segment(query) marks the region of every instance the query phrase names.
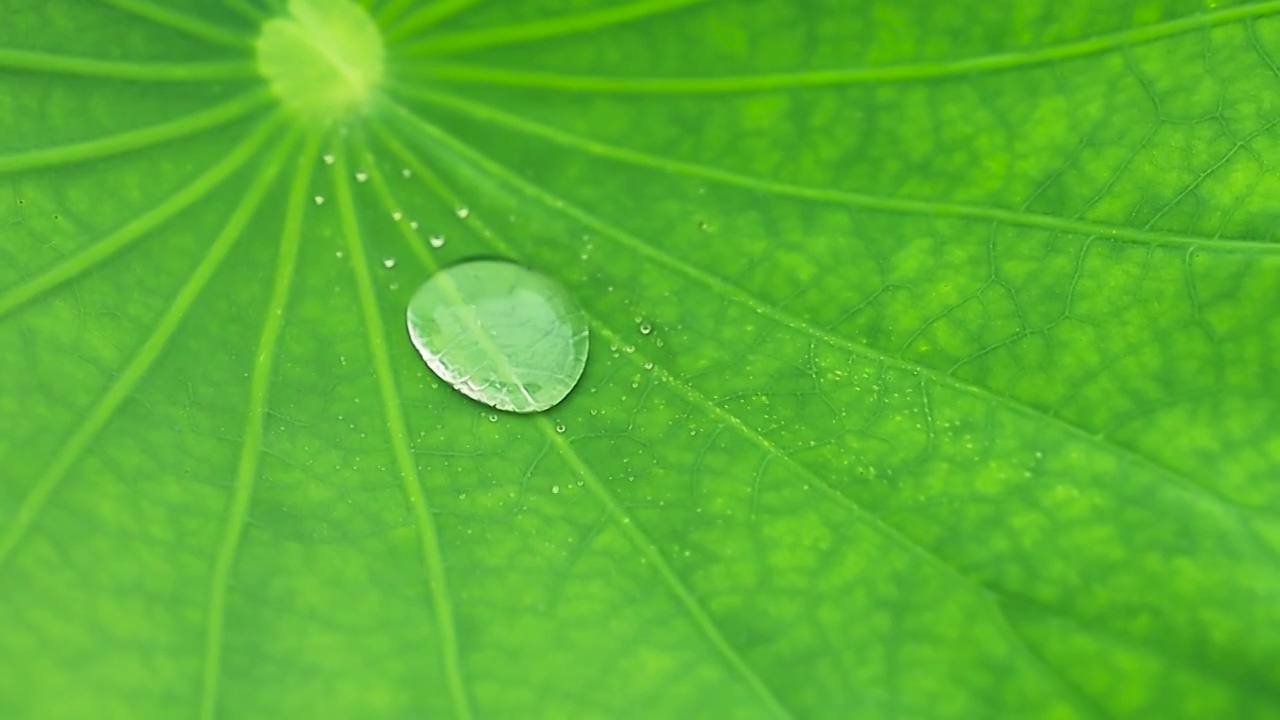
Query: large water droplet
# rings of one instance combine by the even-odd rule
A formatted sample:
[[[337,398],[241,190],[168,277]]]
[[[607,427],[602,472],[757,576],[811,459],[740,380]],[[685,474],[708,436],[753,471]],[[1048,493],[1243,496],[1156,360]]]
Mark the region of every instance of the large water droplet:
[[[580,379],[588,351],[588,322],[583,310],[561,285],[538,273],[508,261],[477,260],[459,264],[436,273],[415,292],[407,312],[408,333],[421,356],[437,375],[467,396],[501,410],[523,413],[544,411],[564,399]]]

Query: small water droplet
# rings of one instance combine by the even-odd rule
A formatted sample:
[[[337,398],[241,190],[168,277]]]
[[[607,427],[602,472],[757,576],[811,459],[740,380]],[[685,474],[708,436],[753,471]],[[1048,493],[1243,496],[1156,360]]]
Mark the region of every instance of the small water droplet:
[[[635,349],[635,345],[628,345],[623,348],[625,352],[629,354],[634,353]]]
[[[654,367],[654,363],[651,361],[646,361],[644,364],[644,368],[647,370],[652,370]]]
[[[559,485],[556,485],[552,486],[551,491],[554,494],[559,494],[560,490],[560,486]]]
[[[333,165],[336,159],[332,153],[328,153],[323,156],[323,162],[327,165]]]
[[[546,277],[520,265],[506,261],[478,260],[459,264],[433,274],[414,294],[406,314],[410,338],[424,361],[441,378],[468,397],[501,410],[524,413],[543,411],[561,402],[576,385],[584,369],[589,345],[587,318],[583,310],[564,288]]]
[[[403,217],[403,213],[399,211],[395,211],[392,213],[392,217],[395,222],[400,222]]]
[[[401,173],[402,177],[406,178],[410,178],[412,175],[412,171],[408,168],[402,168]]]
[[[487,419],[491,422],[492,422],[496,423],[498,418],[496,414],[491,413],[487,415]]]
[[[411,221],[409,224],[411,229],[416,231],[419,227],[419,223],[416,221]]]
[[[335,256],[340,259],[344,257],[344,252],[340,250],[339,250],[335,252]]]
[[[465,219],[469,217],[470,211],[468,207],[464,206],[461,206],[456,209],[456,214],[459,219]]]
[[[363,183],[368,180],[369,176],[366,172],[360,171],[355,173],[355,178],[358,183]]]
[[[395,266],[396,262],[395,258],[389,257],[382,261],[384,268],[390,269]]]
[[[644,323],[640,325],[639,330],[643,335],[649,335],[652,331],[652,327],[649,323]]]
[[[566,428],[563,423],[557,422],[555,428],[556,432],[562,434],[565,432]]]
[[[438,235],[433,235],[428,238],[429,245],[434,248],[438,248],[442,247],[445,243],[445,237]]]
[[[316,206],[323,205],[325,201],[324,197],[320,195],[316,195],[313,199]]]

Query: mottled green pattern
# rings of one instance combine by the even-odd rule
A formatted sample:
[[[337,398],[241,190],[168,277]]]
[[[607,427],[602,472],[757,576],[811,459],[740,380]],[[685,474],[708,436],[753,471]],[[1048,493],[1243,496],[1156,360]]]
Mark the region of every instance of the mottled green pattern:
[[[376,0],[369,9],[387,39],[386,78],[367,118],[319,135],[285,111],[255,69],[254,41],[280,0],[7,0],[0,36],[0,718],[765,718],[1264,718],[1280,716],[1280,107],[1280,2],[973,0]],[[578,390],[550,413],[495,419],[426,370],[403,330],[410,294],[437,267],[475,256],[509,256],[565,284],[590,315],[593,352]]]

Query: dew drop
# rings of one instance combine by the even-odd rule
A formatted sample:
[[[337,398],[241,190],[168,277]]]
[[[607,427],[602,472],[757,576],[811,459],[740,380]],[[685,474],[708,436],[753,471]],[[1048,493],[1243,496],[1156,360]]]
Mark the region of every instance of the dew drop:
[[[434,235],[428,238],[429,245],[434,248],[438,248],[442,247],[445,243],[445,237],[438,235]]]
[[[556,432],[562,434],[565,432],[566,428],[563,423],[557,422],[555,428]]]
[[[585,366],[589,343],[587,319],[583,310],[562,286],[542,275],[515,263],[492,260],[475,260],[456,265],[432,275],[414,294],[407,312],[407,326],[412,343],[433,372],[468,397],[500,410],[522,413],[540,412],[560,403],[577,384]]]
[[[410,178],[412,175],[412,171],[408,168],[404,168],[400,171],[403,178]]]
[[[382,261],[384,268],[390,269],[395,266],[396,262],[395,258],[389,257]]]
[[[456,214],[459,219],[465,219],[469,217],[470,213],[469,207],[461,206],[456,209]]]
[[[556,485],[552,486],[551,491],[554,494],[559,494],[560,490],[560,486],[559,485]]]
[[[649,323],[644,323],[640,325],[639,330],[643,335],[649,335],[652,331],[652,327]]]
[[[332,153],[323,155],[323,162],[327,165],[334,165],[336,158]]]
[[[324,197],[320,195],[316,195],[313,199],[315,204],[318,206],[323,205],[325,201]]]
[[[363,183],[367,181],[369,177],[368,173],[361,171],[355,173],[355,178],[358,183]]]
[[[392,214],[392,217],[395,222],[399,222],[402,220],[403,216],[402,212],[398,211],[394,211]]]
[[[419,223],[416,221],[411,221],[409,224],[411,229],[416,231],[419,227]]]

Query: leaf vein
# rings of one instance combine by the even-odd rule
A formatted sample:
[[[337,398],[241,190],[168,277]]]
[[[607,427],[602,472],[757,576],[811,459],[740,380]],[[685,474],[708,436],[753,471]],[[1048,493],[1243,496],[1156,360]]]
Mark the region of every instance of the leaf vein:
[[[118,80],[168,82],[187,82],[240,79],[256,77],[257,71],[252,63],[244,61],[218,62],[133,62],[4,48],[0,48],[0,69],[26,71]]]
[[[65,476],[125,401],[131,397],[136,387],[160,356],[187,313],[241,235],[244,225],[260,203],[272,177],[270,173],[262,173],[247,192],[208,252],[179,291],[153,331],[115,381],[88,413],[53,457],[52,461],[23,499],[16,514],[0,537],[0,568],[4,565],[27,534]]]
[[[261,454],[264,427],[269,398],[272,371],[295,268],[301,233],[303,204],[318,146],[318,135],[313,135],[308,141],[300,158],[290,193],[273,286],[254,362],[249,395],[249,408],[231,500],[211,575],[204,644],[200,717],[204,720],[216,718],[225,629],[226,604],[231,577],[251,506]],[[271,179],[277,175],[295,139],[290,137],[276,153],[265,175]]]
[[[403,492],[415,521],[422,560],[427,574],[428,588],[440,637],[440,648],[446,679],[455,713],[461,718],[471,718],[472,711],[461,668],[454,612],[444,569],[445,561],[440,546],[437,528],[409,446],[409,435],[399,399],[383,324],[378,307],[354,205],[345,155],[340,153],[332,167],[342,230],[359,295],[359,303],[366,331],[368,348],[372,357],[388,434],[399,472]]]
[[[67,258],[28,281],[0,293],[0,318],[55,287],[101,264],[145,236],[149,232],[171,220],[188,207],[205,197],[217,186],[243,165],[262,147],[269,135],[282,121],[278,115],[264,122],[221,161],[153,208],[83,251]]]
[[[1280,13],[1280,2],[1272,1],[1217,10],[1089,38],[1030,50],[1004,52],[947,61],[750,75],[711,77],[636,77],[581,75],[518,70],[462,63],[439,63],[408,71],[410,75],[432,79],[562,91],[628,94],[722,94],[847,85],[916,82],[1013,70],[1083,58],[1149,43],[1206,28],[1253,20]]]
[[[440,35],[406,47],[404,54],[412,56],[436,56],[556,38],[561,38],[656,17],[662,14],[713,1],[709,0],[639,0],[628,4],[520,24]]]
[[[408,96],[460,113],[474,119],[499,124],[522,133],[598,157],[692,178],[698,178],[775,195],[864,208],[869,210],[930,217],[950,217],[998,222],[1009,225],[1052,231],[1077,236],[1105,238],[1113,241],[1156,246],[1203,246],[1218,251],[1260,255],[1280,255],[1280,244],[1240,239],[1225,239],[1132,228],[1090,221],[1057,217],[995,207],[891,197],[866,193],[814,187],[770,180],[691,162],[672,160],[586,138],[536,123],[504,112],[492,107],[422,88],[397,84],[396,88]]]

